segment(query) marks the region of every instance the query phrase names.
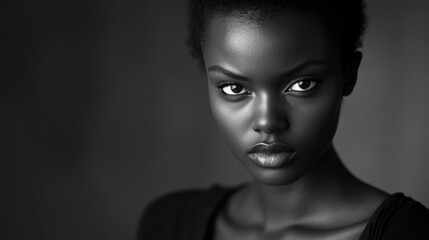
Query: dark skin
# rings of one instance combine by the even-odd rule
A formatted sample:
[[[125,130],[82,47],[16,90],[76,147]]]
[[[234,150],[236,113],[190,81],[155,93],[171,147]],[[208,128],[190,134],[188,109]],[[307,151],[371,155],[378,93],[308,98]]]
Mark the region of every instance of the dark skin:
[[[285,11],[261,23],[257,23],[232,15],[217,15],[210,21],[203,53],[207,73],[211,110],[220,130],[234,154],[253,176],[253,182],[231,196],[216,218],[214,239],[358,239],[372,214],[388,194],[358,180],[343,165],[335,152],[332,142],[337,126],[343,97],[351,93],[355,84],[362,54],[356,51],[351,58],[343,58],[341,44],[338,39],[316,15]],[[253,144],[279,142],[287,145],[295,152],[292,160],[280,166],[270,167],[259,167],[249,156],[248,151]]]

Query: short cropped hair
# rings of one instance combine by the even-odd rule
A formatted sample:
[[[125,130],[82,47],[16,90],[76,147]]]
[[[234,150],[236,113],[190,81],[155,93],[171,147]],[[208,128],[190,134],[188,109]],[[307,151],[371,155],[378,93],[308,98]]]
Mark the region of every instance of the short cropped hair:
[[[190,0],[189,7],[188,37],[187,43],[190,48],[191,55],[199,61],[203,68],[204,62],[202,52],[204,46],[206,30],[211,18],[217,14],[223,15],[234,14],[252,21],[261,22],[286,9],[315,14],[322,17],[328,25],[329,29],[333,30],[339,36],[342,46],[342,53],[345,57],[349,56],[358,49],[362,47],[363,36],[366,30],[367,25],[366,4],[365,0]]]

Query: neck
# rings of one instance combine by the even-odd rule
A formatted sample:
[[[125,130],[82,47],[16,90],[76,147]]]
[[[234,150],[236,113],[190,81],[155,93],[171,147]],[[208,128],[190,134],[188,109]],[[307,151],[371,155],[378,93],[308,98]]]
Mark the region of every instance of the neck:
[[[258,218],[264,223],[266,228],[276,228],[280,224],[283,226],[289,222],[294,224],[314,218],[331,207],[335,207],[335,202],[346,197],[348,189],[357,181],[347,169],[345,168],[332,146],[331,146],[311,169],[307,173],[294,183],[284,186],[271,186],[258,182],[253,182],[250,192],[258,213]]]

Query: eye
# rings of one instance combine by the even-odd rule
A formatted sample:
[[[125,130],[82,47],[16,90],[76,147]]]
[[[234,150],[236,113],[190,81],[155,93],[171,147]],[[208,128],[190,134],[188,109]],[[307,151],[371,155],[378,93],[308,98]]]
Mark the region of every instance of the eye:
[[[237,84],[229,84],[224,86],[223,85],[222,90],[223,92],[228,95],[241,95],[247,92],[243,87]]]
[[[287,92],[305,92],[310,90],[314,88],[317,84],[317,82],[313,80],[300,80],[291,85],[287,90]]]

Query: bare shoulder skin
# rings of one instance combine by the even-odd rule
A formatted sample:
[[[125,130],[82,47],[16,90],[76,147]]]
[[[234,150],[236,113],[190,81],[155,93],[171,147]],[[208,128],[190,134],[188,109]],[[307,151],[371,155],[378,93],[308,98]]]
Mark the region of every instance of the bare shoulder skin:
[[[207,72],[209,97],[212,112],[220,130],[234,154],[253,177],[253,184],[231,196],[225,209],[217,216],[215,227],[215,239],[358,239],[368,220],[387,194],[356,179],[343,165],[335,152],[332,142],[337,126],[343,98],[351,93],[356,82],[358,69],[362,56],[361,52],[355,52],[352,58],[345,60],[342,56],[340,43],[317,16],[286,10],[261,23],[250,23],[232,15],[215,16],[209,24],[203,54]]]

